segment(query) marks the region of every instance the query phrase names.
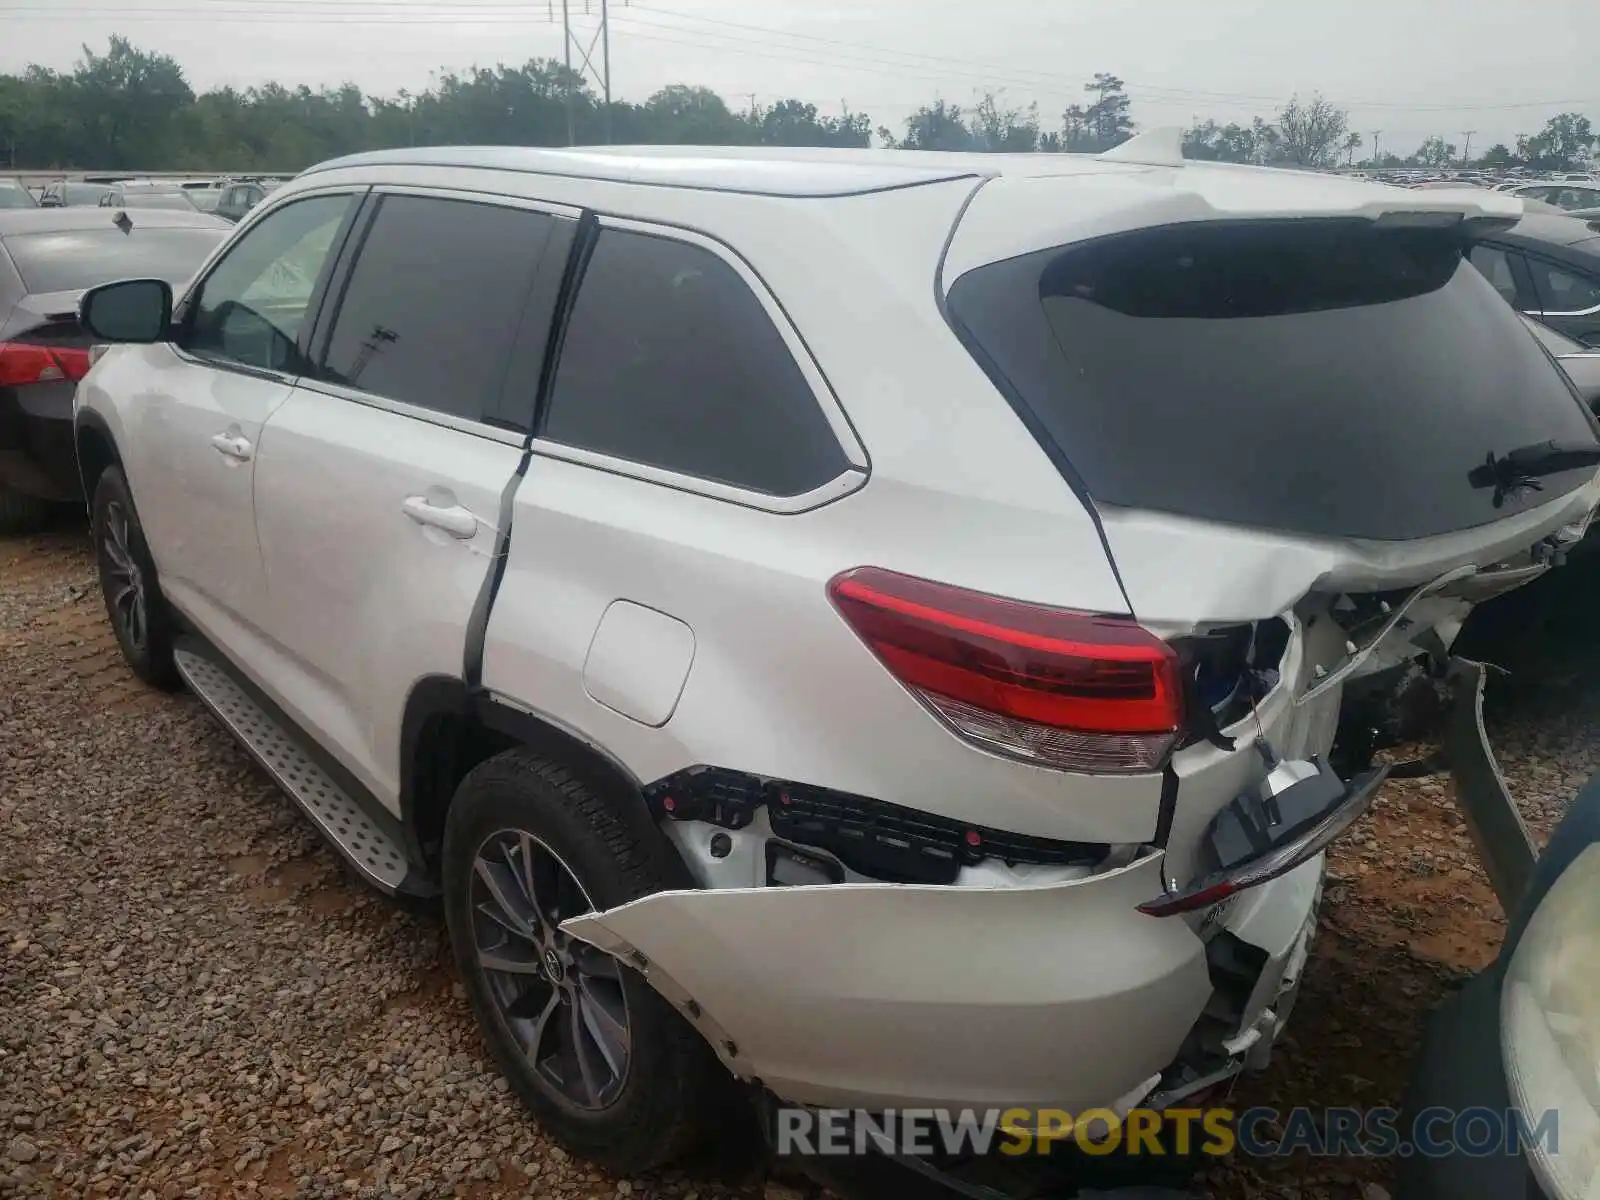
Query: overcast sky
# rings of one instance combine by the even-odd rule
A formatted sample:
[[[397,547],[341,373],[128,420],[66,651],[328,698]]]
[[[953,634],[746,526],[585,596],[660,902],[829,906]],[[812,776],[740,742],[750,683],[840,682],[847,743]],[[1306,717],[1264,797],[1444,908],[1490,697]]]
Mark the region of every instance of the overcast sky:
[[[1242,121],[1269,113],[1292,94],[1319,91],[1347,108],[1370,153],[1372,130],[1382,130],[1381,146],[1405,154],[1434,132],[1459,145],[1470,128],[1474,150],[1536,130],[1557,110],[1585,110],[1600,124],[1600,81],[1593,67],[1600,40],[1600,4],[1546,0],[1518,15],[1502,5],[1461,0],[985,0],[632,0],[611,0],[613,94],[638,101],[668,82],[707,84],[741,107],[796,95],[832,112],[846,103],[899,131],[911,110],[936,96],[964,105],[986,89],[1002,90],[1008,104],[1038,103],[1047,128],[1093,73],[1106,70],[1126,79],[1139,125],[1188,124],[1197,117]],[[559,0],[0,0],[0,71],[16,71],[32,62],[68,70],[85,42],[101,48],[113,31],[177,58],[195,89],[276,81],[314,86],[351,81],[378,95],[425,88],[431,71],[562,54]],[[576,31],[592,34],[600,0],[569,0]]]

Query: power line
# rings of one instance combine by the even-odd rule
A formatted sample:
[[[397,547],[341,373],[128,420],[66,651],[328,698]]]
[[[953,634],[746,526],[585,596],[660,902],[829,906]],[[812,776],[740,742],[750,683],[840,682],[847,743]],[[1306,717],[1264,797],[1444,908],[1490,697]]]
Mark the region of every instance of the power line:
[[[1061,91],[1059,77],[1023,68],[922,53],[692,14],[646,1],[611,18],[650,28],[652,33],[629,29],[629,37],[782,61],[927,80],[1014,86],[1044,98],[1066,103],[1083,99],[1082,92]],[[231,23],[281,23],[285,18],[317,24],[546,24],[552,18],[530,15],[523,0],[468,0],[445,8],[429,0],[212,0],[200,10],[144,6],[128,10],[108,6],[22,5],[4,10],[24,20],[79,20],[91,16],[137,21],[197,17]],[[1286,97],[1216,91],[1124,81],[1130,98],[1153,105],[1187,106],[1202,102],[1209,107],[1258,109],[1285,102]],[[1387,101],[1336,101],[1341,107],[1416,112],[1469,112],[1585,106],[1590,100],[1545,100],[1472,104],[1410,104]],[[756,38],[689,28],[679,24],[650,20],[640,9],[676,19],[764,35]],[[813,44],[803,47],[767,40],[773,38]],[[609,41],[609,21],[601,23],[604,39]],[[674,33],[690,35],[691,41],[662,35]],[[709,48],[703,39],[718,39]]]

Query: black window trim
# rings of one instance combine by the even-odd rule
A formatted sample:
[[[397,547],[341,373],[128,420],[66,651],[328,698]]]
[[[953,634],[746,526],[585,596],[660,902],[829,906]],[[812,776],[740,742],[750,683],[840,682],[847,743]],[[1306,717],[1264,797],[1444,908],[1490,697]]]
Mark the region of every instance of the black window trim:
[[[314,377],[302,376],[295,381],[302,389],[513,446],[526,447],[530,434],[465,418]],[[577,221],[584,211],[576,206],[544,201],[540,199],[453,188],[388,183],[372,185],[360,233],[362,242],[371,228],[384,195],[400,195],[467,202],[538,213]],[[361,254],[352,238],[349,253],[341,253],[336,276],[328,283],[327,294],[338,300],[319,309],[315,327],[317,341],[315,361],[321,362],[349,280]]]
[[[842,451],[846,466],[833,478],[799,495],[780,497],[557,442],[538,433],[529,446],[539,456],[775,514],[789,515],[816,509],[861,489],[870,475],[870,459],[828,381],[798,330],[757,271],[730,245],[702,231],[667,223],[601,213],[595,215],[600,227],[676,241],[706,250],[728,265],[752,292],[779,334],[812,393]],[[552,381],[559,366],[559,356],[552,366]],[[580,295],[583,284],[581,276],[575,289]]]
[[[308,189],[284,196],[281,203],[260,206],[250,214],[248,223],[241,221],[204,262],[180,300],[174,306],[172,339],[167,344],[184,363],[244,376],[295,385],[302,377],[298,375],[195,353],[181,345],[179,339],[189,330],[193,303],[204,285],[253,226],[279,210],[299,201],[335,195],[346,195],[354,199],[335,238],[335,243],[315,282],[300,329],[296,344],[304,356],[308,340],[329,292],[329,286],[354,223],[369,204],[370,186],[363,184],[343,184]]]

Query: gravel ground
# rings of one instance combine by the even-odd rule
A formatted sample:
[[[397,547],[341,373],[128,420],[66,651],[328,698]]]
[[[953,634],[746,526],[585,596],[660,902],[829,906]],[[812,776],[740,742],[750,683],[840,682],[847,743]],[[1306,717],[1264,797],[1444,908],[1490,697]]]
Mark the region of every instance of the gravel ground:
[[[336,856],[190,697],[152,694],[125,672],[106,626],[81,525],[0,545],[0,1196],[340,1196],[798,1197],[807,1191],[764,1179],[750,1164],[715,1164],[634,1181],[615,1179],[572,1159],[540,1134],[488,1063],[449,965],[440,920],[396,907],[346,877]],[[1397,1100],[1426,1010],[1492,955],[1504,926],[1440,781],[1390,784],[1370,817],[1334,856],[1326,917],[1289,1041],[1268,1074],[1244,1082],[1233,1103],[1378,1104]],[[1555,681],[1496,720],[1495,733],[1513,787],[1542,831],[1597,764],[1596,695],[1566,656],[1556,656]],[[1387,1178],[1384,1163],[1226,1163],[1207,1179],[1215,1196],[1371,1197]]]

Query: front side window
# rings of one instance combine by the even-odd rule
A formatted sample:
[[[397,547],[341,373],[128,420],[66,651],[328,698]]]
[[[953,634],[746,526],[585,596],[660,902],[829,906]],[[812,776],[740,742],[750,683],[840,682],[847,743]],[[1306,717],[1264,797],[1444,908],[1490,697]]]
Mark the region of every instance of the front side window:
[[[411,195],[387,195],[365,237],[334,322],[320,375],[331,382],[472,421],[492,420],[498,406],[531,287],[556,218],[548,214],[504,206]]]
[[[251,367],[295,373],[306,369],[296,345],[319,277],[327,265],[339,232],[356,198],[350,195],[316,196],[284,206],[250,229],[232,248],[202,283],[193,301],[182,345],[195,354]]]
[[[666,238],[610,228],[603,230],[586,271],[561,350],[544,436],[557,442],[697,478],[776,496],[802,495],[838,476],[848,463],[812,389],[758,298],[729,264],[702,247]]]

